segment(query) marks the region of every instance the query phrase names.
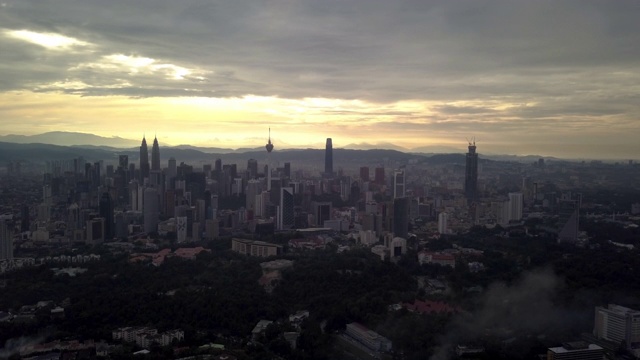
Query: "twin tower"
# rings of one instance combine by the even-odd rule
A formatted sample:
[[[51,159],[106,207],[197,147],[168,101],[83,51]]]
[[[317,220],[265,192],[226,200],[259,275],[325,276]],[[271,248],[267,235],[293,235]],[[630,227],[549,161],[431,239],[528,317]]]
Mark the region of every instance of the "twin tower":
[[[156,136],[154,139],[151,156],[151,165],[149,164],[149,160],[148,149],[146,141],[146,137],[143,136],[143,139],[140,148],[140,170],[142,179],[149,177],[150,170],[154,170],[160,171],[160,154],[158,141]]]

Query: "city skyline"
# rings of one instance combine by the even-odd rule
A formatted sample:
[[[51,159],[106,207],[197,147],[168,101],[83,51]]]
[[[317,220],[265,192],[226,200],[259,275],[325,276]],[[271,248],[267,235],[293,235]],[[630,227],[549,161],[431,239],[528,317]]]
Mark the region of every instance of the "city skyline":
[[[79,4],[65,0],[53,2],[4,0],[0,5],[0,43],[2,47],[0,75],[0,135],[15,134],[31,135],[52,131],[77,131],[136,140],[146,129],[155,131],[161,144],[232,148],[264,146],[263,127],[274,127],[273,141],[280,147],[321,147],[322,138],[332,138],[335,145],[389,143],[408,149],[429,146],[464,148],[464,138],[475,136],[485,153],[552,156],[566,158],[633,159],[640,151],[637,139],[640,68],[638,48],[640,6],[635,2],[571,1],[512,2],[508,1],[453,2],[408,2],[366,1],[323,2],[275,0],[263,5],[244,0],[231,3],[147,1],[101,4],[90,1]]]

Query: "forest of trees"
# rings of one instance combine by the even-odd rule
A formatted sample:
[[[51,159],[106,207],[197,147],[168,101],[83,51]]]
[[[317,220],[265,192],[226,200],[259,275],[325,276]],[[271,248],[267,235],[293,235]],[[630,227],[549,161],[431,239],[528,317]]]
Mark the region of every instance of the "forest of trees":
[[[159,267],[144,263],[129,263],[127,255],[104,255],[101,261],[83,264],[88,270],[74,277],[56,276],[47,265],[4,274],[0,310],[17,312],[21,306],[46,300],[65,305],[65,318],[51,319],[46,312],[37,313],[36,322],[16,323],[0,323],[0,341],[45,333],[46,338],[110,339],[112,330],[120,327],[139,325],[156,327],[160,331],[178,328],[185,330],[185,346],[194,347],[215,341],[237,350],[240,358],[270,358],[275,355],[293,359],[328,359],[336,356],[331,336],[350,322],[360,322],[392,340],[397,358],[419,359],[434,352],[443,342],[443,335],[458,322],[454,314],[419,315],[404,310],[388,311],[388,305],[422,299],[445,301],[462,309],[467,315],[483,309],[484,294],[466,292],[472,285],[487,289],[498,283],[517,284],[524,275],[539,268],[548,268],[563,283],[550,296],[551,304],[592,314],[593,306],[614,302],[634,307],[630,300],[640,296],[640,257],[637,250],[626,250],[609,244],[603,237],[596,241],[597,249],[560,246],[550,237],[505,236],[505,231],[475,228],[467,234],[434,240],[426,245],[431,251],[450,248],[455,244],[485,251],[481,259],[460,255],[455,269],[418,263],[415,249],[396,262],[384,262],[363,247],[337,254],[333,248],[284,256],[294,260],[294,265],[282,272],[282,279],[270,295],[257,283],[262,273],[260,264],[264,259],[241,256],[228,250],[228,241],[205,244],[213,251],[201,254],[193,261],[170,257]],[[297,350],[292,350],[280,334],[291,329],[286,321],[276,322],[258,343],[247,344],[246,339],[259,319],[278,321],[303,308],[311,312],[311,318],[303,324]],[[440,279],[448,284],[449,292],[429,296],[416,282],[418,276]],[[467,261],[483,261],[486,271],[471,273]],[[585,318],[569,329],[576,336],[593,319]],[[490,356],[501,358],[504,345],[498,342]],[[546,343],[537,340],[528,346],[538,350]]]

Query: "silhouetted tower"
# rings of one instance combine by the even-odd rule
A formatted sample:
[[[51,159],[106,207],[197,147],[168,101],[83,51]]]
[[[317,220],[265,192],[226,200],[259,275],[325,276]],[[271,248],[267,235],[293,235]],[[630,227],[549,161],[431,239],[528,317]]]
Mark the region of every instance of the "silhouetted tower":
[[[249,159],[247,163],[247,171],[249,179],[254,179],[257,177],[258,171],[258,164],[257,160],[253,159]]]
[[[148,149],[145,136],[143,138],[142,143],[140,147],[140,174],[141,182],[143,182],[144,178],[148,178],[150,169],[149,162],[148,153]]]
[[[332,178],[334,174],[333,171],[333,158],[332,139],[327,137],[326,141],[325,154],[325,169],[324,174],[326,178]]]
[[[465,195],[468,201],[473,201],[477,199],[477,188],[478,166],[478,154],[476,153],[476,149],[475,140],[469,142],[468,151],[466,155],[465,182]]]
[[[161,170],[160,167],[160,152],[157,137],[155,137],[154,140],[152,148],[151,169],[152,170],[157,170],[157,171]]]
[[[267,190],[271,191],[271,175],[272,171],[271,167],[270,154],[273,150],[274,146],[271,141],[270,136],[270,127],[269,130],[269,135],[268,142],[265,146],[265,147],[267,151],[267,158],[265,168],[265,176],[267,180]]]
[[[271,153],[274,147],[274,146],[271,141],[270,136],[270,127],[269,129],[269,135],[268,142],[265,146],[266,149],[268,153]]]

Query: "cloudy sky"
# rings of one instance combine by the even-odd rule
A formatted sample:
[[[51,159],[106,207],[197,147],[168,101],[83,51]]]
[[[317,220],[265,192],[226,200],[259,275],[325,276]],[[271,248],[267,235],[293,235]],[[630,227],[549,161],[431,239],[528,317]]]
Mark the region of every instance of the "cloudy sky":
[[[232,0],[0,0],[0,134],[34,134],[50,131],[75,131],[137,139],[156,132],[161,143],[232,147],[264,145],[270,126],[276,147],[323,146],[325,137],[332,137],[335,148],[354,143],[393,143],[401,147],[448,146],[465,150],[467,138],[476,137],[479,153],[535,154],[574,157],[637,159],[640,149],[640,0],[530,0],[459,0]]]

